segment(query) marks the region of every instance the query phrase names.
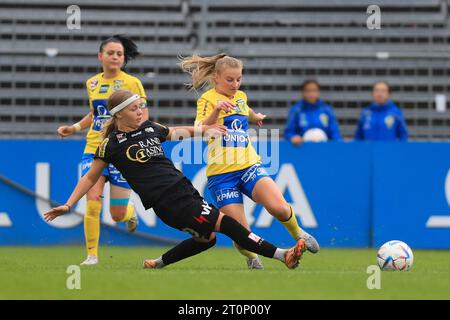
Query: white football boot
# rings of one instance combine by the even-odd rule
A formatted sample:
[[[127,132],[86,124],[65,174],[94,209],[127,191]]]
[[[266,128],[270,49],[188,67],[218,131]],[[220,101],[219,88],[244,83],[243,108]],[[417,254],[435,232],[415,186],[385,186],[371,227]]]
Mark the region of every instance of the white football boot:
[[[85,261],[84,261],[79,265],[86,266],[90,266],[98,264],[98,257],[93,255],[88,255],[88,256]]]
[[[299,238],[305,240],[306,249],[310,252],[313,253],[317,253],[320,249],[319,243],[318,242],[313,236],[306,232],[307,231],[302,230],[302,234]]]

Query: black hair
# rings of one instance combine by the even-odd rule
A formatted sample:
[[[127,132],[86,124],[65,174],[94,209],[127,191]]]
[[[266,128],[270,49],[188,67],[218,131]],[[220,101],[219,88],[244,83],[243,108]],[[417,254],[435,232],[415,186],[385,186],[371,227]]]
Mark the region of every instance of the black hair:
[[[310,84],[315,84],[319,89],[320,91],[320,85],[317,80],[312,79],[308,79],[304,81],[301,85],[301,91],[304,91],[306,86],[308,86]]]
[[[126,65],[128,61],[134,59],[141,54],[138,50],[138,48],[136,44],[129,38],[123,35],[119,34],[117,34],[103,41],[102,42],[99,49],[99,52],[102,52],[103,48],[109,43],[113,42],[117,43],[121,43],[124,49],[124,66]]]

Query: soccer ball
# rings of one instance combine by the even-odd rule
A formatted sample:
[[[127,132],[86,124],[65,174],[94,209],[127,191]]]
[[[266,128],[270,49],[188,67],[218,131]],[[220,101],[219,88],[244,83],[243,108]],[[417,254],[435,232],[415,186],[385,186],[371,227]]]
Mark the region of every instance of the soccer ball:
[[[413,255],[412,251],[409,246],[405,243],[401,241],[397,240],[393,240],[387,242],[380,247],[377,254],[377,258],[378,264],[381,270],[392,270],[405,271],[410,270],[413,264]]]
[[[328,138],[326,134],[322,129],[318,128],[314,128],[307,130],[303,135],[303,140],[306,142],[325,142],[329,139]]]

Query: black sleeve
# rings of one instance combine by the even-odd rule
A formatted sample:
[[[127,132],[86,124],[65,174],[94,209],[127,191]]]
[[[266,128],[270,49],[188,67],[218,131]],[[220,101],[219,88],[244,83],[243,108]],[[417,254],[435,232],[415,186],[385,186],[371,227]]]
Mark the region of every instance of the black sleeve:
[[[166,141],[166,139],[169,133],[169,129],[168,127],[158,123],[154,122],[153,124],[159,135],[160,141],[162,142]]]
[[[109,163],[111,162],[110,158],[111,152],[110,153],[110,148],[108,148],[109,138],[105,138],[99,146],[96,151],[96,152],[93,159],[98,158],[102,160],[107,163]]]

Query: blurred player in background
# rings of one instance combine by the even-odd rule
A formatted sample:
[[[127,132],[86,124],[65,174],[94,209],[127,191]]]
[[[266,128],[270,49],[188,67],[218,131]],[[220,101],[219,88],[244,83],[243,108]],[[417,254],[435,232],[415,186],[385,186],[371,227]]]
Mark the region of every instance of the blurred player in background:
[[[362,111],[355,134],[355,140],[362,140],[407,141],[408,137],[407,125],[403,114],[400,109],[390,98],[391,90],[389,84],[385,81],[379,81],[374,84],[372,94],[374,102],[372,103]]]
[[[165,156],[162,143],[167,140],[181,136],[192,136],[199,131],[203,134],[213,131],[219,136],[226,133],[226,127],[216,124],[211,126],[193,127],[174,127],[170,128],[151,121],[144,121],[139,95],[126,90],[120,90],[111,95],[108,101],[108,109],[113,117],[106,128],[103,141],[97,149],[91,168],[80,180],[66,204],[52,209],[44,214],[46,221],[51,221],[57,217],[68,212],[97,182],[108,165],[112,163],[122,172],[134,190],[140,197],[146,209],[154,208],[155,212],[164,223],[181,231],[188,232],[193,237],[183,241],[158,258],[144,261],[144,268],[157,269],[198,254],[214,246],[216,242],[215,232],[220,232],[228,236],[242,247],[267,257],[280,260],[290,269],[296,268],[303,253],[306,249],[305,240],[298,239],[296,245],[288,250],[279,248],[249,231],[234,219],[221,213],[216,207],[209,205],[181,172],[175,168],[172,161]]]
[[[307,131],[313,129],[321,129],[326,135],[328,140],[342,141],[342,139],[339,131],[338,122],[334,114],[332,107],[320,99],[320,84],[315,80],[306,80],[302,85],[302,99],[291,107],[288,114],[284,135],[285,139],[296,145],[302,144],[304,135]]]
[[[180,64],[181,68],[192,76],[192,88],[197,89],[207,85],[212,88],[204,93],[198,100],[195,126],[204,125],[221,124],[227,126],[227,134],[219,139],[208,139],[208,163],[207,167],[208,187],[217,206],[223,213],[232,217],[250,230],[245,214],[243,203],[243,194],[265,207],[269,213],[278,219],[287,229],[294,239],[305,238],[307,249],[314,253],[319,250],[319,245],[314,238],[299,227],[294,213],[290,205],[286,201],[275,183],[261,165],[259,156],[253,148],[248,133],[249,122],[257,123],[260,127],[266,116],[255,112],[247,105],[247,97],[245,93],[239,90],[241,84],[243,64],[240,60],[223,54],[210,57],[203,57],[196,55],[183,59]],[[247,257],[247,264],[249,269],[264,269],[256,254],[244,249],[235,243],[236,247],[240,253]]]
[[[61,137],[65,137],[90,127],[86,139],[86,144],[82,158],[82,177],[87,173],[92,164],[95,152],[102,140],[102,129],[106,121],[111,118],[107,105],[107,101],[110,95],[119,89],[126,89],[141,96],[141,105],[143,112],[143,122],[148,118],[148,111],[146,107],[146,96],[142,85],[139,79],[126,73],[122,69],[129,61],[139,55],[138,49],[135,43],[128,38],[120,35],[116,35],[103,41],[100,46],[98,58],[102,64],[103,72],[89,78],[86,82],[90,111],[81,121],[71,126],[63,126],[58,128],[58,132]],[[136,229],[138,222],[133,204],[129,202],[131,190],[127,182],[122,175],[112,164],[104,169],[101,177],[87,193],[87,204],[84,222],[84,227],[87,252],[87,258],[81,265],[94,265],[98,263],[98,251],[100,232],[100,215],[102,203],[102,195],[105,183],[110,181],[110,212],[114,222],[127,222],[127,229],[131,232]]]

